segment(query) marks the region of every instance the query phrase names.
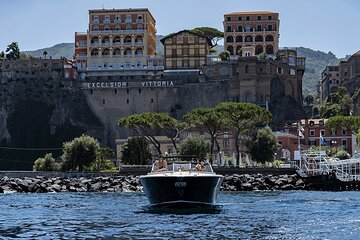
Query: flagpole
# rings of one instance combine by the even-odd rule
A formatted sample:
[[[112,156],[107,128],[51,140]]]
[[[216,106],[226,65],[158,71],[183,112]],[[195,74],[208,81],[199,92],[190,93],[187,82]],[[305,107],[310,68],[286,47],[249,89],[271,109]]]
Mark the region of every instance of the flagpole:
[[[300,169],[302,169],[302,165],[301,164],[302,160],[301,155],[301,144],[300,140],[301,142],[300,131],[301,131],[300,126],[301,123],[298,122],[297,131],[298,129],[298,135],[297,133],[298,137],[298,145],[299,159],[299,163]]]

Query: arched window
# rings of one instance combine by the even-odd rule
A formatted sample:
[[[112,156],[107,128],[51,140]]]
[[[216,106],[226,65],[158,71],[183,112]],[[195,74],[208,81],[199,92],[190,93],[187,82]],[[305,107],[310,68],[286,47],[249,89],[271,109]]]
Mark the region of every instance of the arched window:
[[[271,42],[274,41],[274,37],[271,35],[267,35],[265,38],[266,43],[267,42]]]
[[[143,54],[143,49],[141,48],[137,48],[135,52],[135,55],[140,56],[144,55]]]
[[[142,66],[142,62],[139,60],[136,61],[136,66],[137,68],[141,68]]]
[[[110,53],[109,49],[105,48],[102,52],[103,57],[104,56],[106,56],[110,55]]]
[[[249,35],[248,34],[245,38],[245,42],[253,42],[253,37]]]
[[[269,54],[274,54],[274,49],[272,45],[267,45],[266,48],[266,53]]]
[[[255,38],[255,42],[263,42],[263,36],[259,35],[258,34]]]
[[[234,42],[234,40],[233,36],[228,36],[226,39],[227,42]]]
[[[132,55],[132,52],[130,48],[126,48],[124,52],[124,55],[129,57],[130,56]]]
[[[126,36],[124,39],[124,44],[131,44],[132,40],[131,41],[131,36]]]
[[[115,36],[113,39],[113,44],[120,44],[121,43],[121,39],[120,36]]]
[[[263,53],[264,49],[263,50],[263,46],[259,45],[257,45],[255,49],[255,55],[259,55],[259,54]]]
[[[121,56],[121,50],[119,48],[115,48],[113,52],[113,55],[116,56]]]
[[[91,56],[98,56],[99,54],[99,53],[98,49],[94,48],[96,49],[92,49],[91,52]]]
[[[143,37],[141,36],[137,36],[135,40],[135,43],[138,44],[143,44]]]
[[[236,42],[242,42],[243,40],[242,36],[236,36]]]
[[[227,49],[227,51],[231,52],[230,53],[230,55],[234,55],[234,50],[233,46],[228,46]]]

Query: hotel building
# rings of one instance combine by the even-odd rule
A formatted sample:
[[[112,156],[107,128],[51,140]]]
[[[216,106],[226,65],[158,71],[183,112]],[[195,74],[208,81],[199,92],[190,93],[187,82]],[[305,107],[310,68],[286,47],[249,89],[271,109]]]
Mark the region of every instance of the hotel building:
[[[156,30],[155,26],[156,22],[149,9],[113,9],[89,10],[89,28],[87,32],[83,33],[75,32],[75,51],[76,65],[81,79],[85,79],[85,77],[97,77],[101,76],[105,77],[118,76],[145,75],[152,76],[158,72],[163,70],[163,62],[162,57],[156,56],[155,52],[156,46]]]
[[[225,50],[229,51],[232,58],[236,58],[238,56],[246,57],[259,55],[264,52],[268,55],[276,56],[279,44],[279,26],[280,22],[278,13],[268,12],[235,12],[233,13],[225,14],[223,23],[224,29],[224,46]]]
[[[207,63],[207,56],[211,47],[211,41],[203,36],[192,32],[188,30],[184,30],[177,33],[171,34],[165,37],[161,40],[164,46],[164,53],[165,69],[198,69],[203,65]]]

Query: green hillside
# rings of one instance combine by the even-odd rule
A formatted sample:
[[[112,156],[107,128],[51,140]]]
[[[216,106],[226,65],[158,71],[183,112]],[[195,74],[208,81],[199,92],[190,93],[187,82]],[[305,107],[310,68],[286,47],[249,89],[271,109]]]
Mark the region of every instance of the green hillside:
[[[25,51],[25,53],[34,57],[44,57],[43,54],[45,50],[48,54],[47,55],[47,57],[57,58],[56,59],[63,57],[67,58],[68,59],[72,59],[74,54],[74,43],[61,43],[51,47],[40,49],[32,51]]]
[[[305,96],[309,93],[316,94],[317,92],[317,85],[321,75],[321,73],[325,68],[326,65],[336,65],[343,59],[339,59],[331,52],[326,53],[319,51],[315,51],[311,49],[302,47],[293,47],[289,49],[294,49],[298,51],[298,56],[306,57],[306,69],[303,80],[303,92]],[[62,43],[54,46],[42,49],[31,51],[27,51],[26,53],[32,56],[37,57],[43,57],[43,52],[47,51],[49,57],[56,58],[65,57],[71,60],[73,55],[74,49],[74,43]],[[159,54],[163,54],[163,45],[159,40],[165,36],[159,35],[156,36],[157,44],[156,50]],[[222,52],[223,46],[219,45],[215,47],[217,52]]]

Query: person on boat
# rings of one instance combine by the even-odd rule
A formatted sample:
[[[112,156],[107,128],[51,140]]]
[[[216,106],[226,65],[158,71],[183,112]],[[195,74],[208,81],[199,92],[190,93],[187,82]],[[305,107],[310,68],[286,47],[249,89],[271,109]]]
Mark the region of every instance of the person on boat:
[[[158,160],[156,164],[156,170],[159,171],[166,171],[167,169],[167,162],[163,156],[161,155],[160,155]]]
[[[200,161],[196,166],[195,169],[197,171],[205,171],[205,162],[203,159],[201,160]]]

